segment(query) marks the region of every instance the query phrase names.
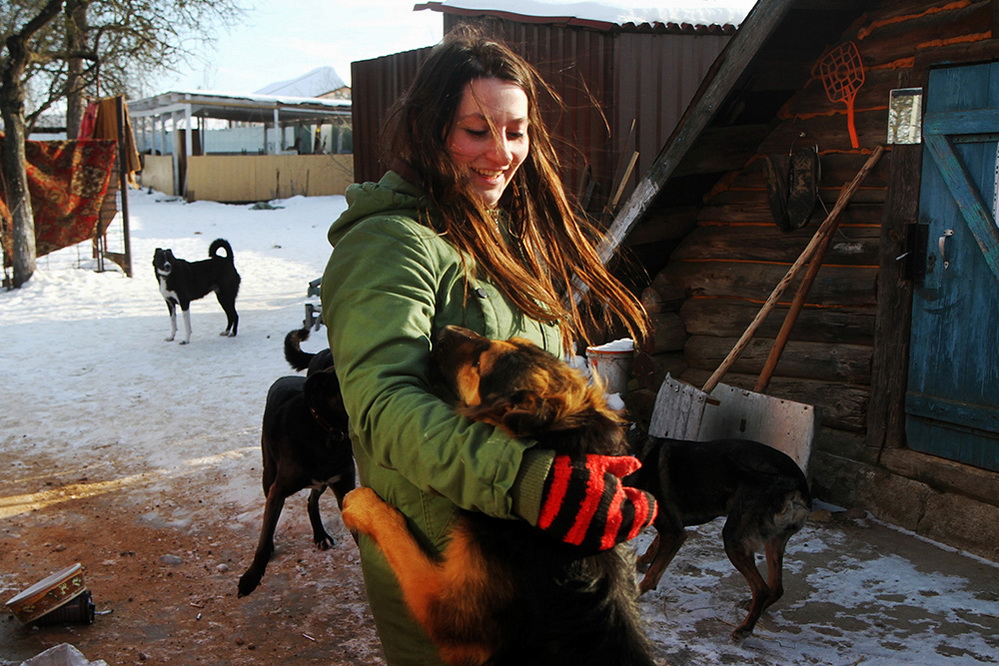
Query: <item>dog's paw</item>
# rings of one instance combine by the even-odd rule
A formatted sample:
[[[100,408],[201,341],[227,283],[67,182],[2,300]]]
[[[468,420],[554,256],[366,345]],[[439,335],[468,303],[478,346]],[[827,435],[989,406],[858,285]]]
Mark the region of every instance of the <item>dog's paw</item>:
[[[319,550],[327,550],[336,547],[336,542],[334,538],[328,534],[323,534],[316,537],[314,541]]]
[[[237,595],[239,598],[247,596],[253,592],[258,586],[261,579],[261,575],[251,570],[249,570],[242,575],[238,582],[238,590]]]
[[[175,336],[170,336],[163,339],[167,342],[172,342],[175,340]]]
[[[378,526],[391,524],[404,519],[398,511],[379,498],[377,494],[370,488],[362,487],[353,490],[344,497],[343,506],[341,517],[345,526],[353,532],[369,534]]]
[[[186,345],[189,344],[189,340],[181,340],[178,344],[182,345]]]

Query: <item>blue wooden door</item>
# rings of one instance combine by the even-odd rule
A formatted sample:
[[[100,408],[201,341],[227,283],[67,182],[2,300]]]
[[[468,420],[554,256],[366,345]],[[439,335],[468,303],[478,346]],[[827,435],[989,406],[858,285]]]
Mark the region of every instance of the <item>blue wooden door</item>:
[[[906,431],[909,448],[999,472],[999,229],[996,225],[999,184],[999,62],[934,70],[930,75],[923,129],[924,150],[920,202],[920,221],[929,227],[925,279],[914,291],[908,391],[906,397]]]

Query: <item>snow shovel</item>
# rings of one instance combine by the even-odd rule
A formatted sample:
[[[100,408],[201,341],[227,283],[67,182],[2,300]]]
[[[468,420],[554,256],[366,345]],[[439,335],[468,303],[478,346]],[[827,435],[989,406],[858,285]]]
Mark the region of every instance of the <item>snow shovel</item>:
[[[884,151],[883,146],[878,146],[852,181],[843,187],[834,207],[795,262],[778,284],[733,348],[701,389],[674,379],[668,373],[659,389],[648,432],[655,436],[704,441],[732,437],[752,439],[767,443],[792,457],[806,474],[815,430],[814,406],[770,396],[720,383],[721,379],[745,348],[760,325],[770,313],[787,287],[807,262],[815,257],[807,279],[802,283],[796,303],[802,302],[817,269],[821,256],[836,228],[839,215]],[[800,306],[791,309],[757,386],[758,391],[766,388]]]

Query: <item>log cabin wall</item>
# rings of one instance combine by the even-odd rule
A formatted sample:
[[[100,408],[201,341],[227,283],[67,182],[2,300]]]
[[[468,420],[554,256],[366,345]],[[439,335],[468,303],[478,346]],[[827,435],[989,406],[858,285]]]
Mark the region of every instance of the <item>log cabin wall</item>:
[[[845,30],[824,40],[820,14],[801,12],[790,16],[761,52],[738,102],[721,111],[680,165],[626,244],[653,277],[643,296],[657,330],[636,357],[629,406],[642,418],[648,418],[657,390],[667,372],[699,388],[719,365],[831,210],[843,185],[852,179],[876,147],[886,143],[889,93],[892,89],[924,86],[932,64],[999,59],[999,47],[992,38],[995,3],[988,0],[859,2]],[[902,225],[916,221],[922,146],[890,146],[846,207],[766,394],[815,405],[819,420],[810,473],[816,497],[845,506],[861,506],[886,521],[998,561],[999,539],[993,526],[999,518],[999,475],[906,451],[901,423],[912,289],[894,258],[905,252]],[[771,214],[764,163],[767,155],[786,164],[790,150],[815,146],[819,154],[818,203],[807,226],[787,233],[778,229]],[[845,104],[830,102],[819,77],[810,73],[823,51],[851,41],[857,45],[866,76],[855,101],[855,122],[860,147],[851,146]],[[798,285],[794,282],[722,382],[753,390]],[[774,114],[766,106],[789,81],[799,81]]]

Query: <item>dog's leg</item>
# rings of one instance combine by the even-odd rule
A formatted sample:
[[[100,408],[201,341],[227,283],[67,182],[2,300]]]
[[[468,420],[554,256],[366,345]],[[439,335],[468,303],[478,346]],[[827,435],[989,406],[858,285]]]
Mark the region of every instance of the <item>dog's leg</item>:
[[[273,539],[277,524],[284,505],[285,496],[282,490],[278,488],[276,484],[272,484],[268,492],[266,500],[262,527],[256,551],[251,565],[241,577],[238,583],[238,596],[243,597],[253,592],[259,584],[263,576],[269,560],[274,550],[274,543]]]
[[[375,492],[369,488],[362,487],[354,490],[345,497],[342,518],[348,528],[370,536],[378,545],[399,580],[407,604],[422,624],[427,616],[427,608],[433,599],[440,597],[444,583],[439,566],[427,557],[410,533],[402,514],[379,498]]]
[[[176,305],[171,301],[167,300],[166,302],[171,324],[171,331],[169,337],[165,338],[165,341],[171,342],[175,339],[177,328]]]
[[[313,541],[320,550],[326,550],[335,546],[335,541],[333,537],[328,534],[322,521],[319,509],[319,500],[327,486],[325,485],[316,488],[312,488],[308,499],[307,510],[310,521],[313,531]]]
[[[218,301],[227,316],[227,322],[226,329],[220,333],[221,336],[234,337],[237,335],[238,321],[238,316],[235,305],[236,294],[216,288],[215,293]]]
[[[756,567],[754,551],[747,546],[747,540],[743,538],[738,526],[738,520],[730,516],[723,529],[723,536],[726,553],[735,567],[744,577],[749,585],[752,596],[747,614],[741,625],[736,628],[731,635],[733,640],[739,640],[744,638],[752,632],[765,606],[765,601],[771,592]]]
[[[345,499],[342,519],[348,528],[370,536],[376,542],[397,578],[406,604],[440,650],[442,659],[449,664],[484,664],[493,652],[485,643],[471,642],[470,636],[482,636],[467,627],[481,626],[482,617],[474,612],[482,608],[473,591],[487,589],[491,586],[480,558],[464,532],[456,530],[441,563],[434,562],[424,552],[410,533],[403,515],[381,499],[369,488],[362,487],[350,492]],[[458,635],[463,637],[451,642],[448,635]]]
[[[768,608],[782,597],[784,591],[782,581],[783,555],[790,535],[780,535],[765,543],[765,551],[767,563],[769,593],[763,604],[763,609]]]
[[[342,513],[346,494],[355,488],[356,484],[353,462],[350,462],[349,469],[334,481],[330,485],[339,507]]]
[[[183,317],[185,332],[185,338],[178,344],[187,344],[190,342],[191,334],[191,326],[190,319],[189,304],[185,307],[182,303],[181,308]]]
[[[636,559],[636,564],[640,567],[647,567],[654,558],[655,555],[659,548],[660,540],[659,534],[657,533],[653,540],[644,553]]]
[[[658,546],[651,560],[649,567],[639,585],[639,593],[641,594],[657,588],[658,583],[664,572],[675,556],[686,539],[686,532],[682,525],[671,524],[665,527],[656,524],[657,532],[656,540]]]

